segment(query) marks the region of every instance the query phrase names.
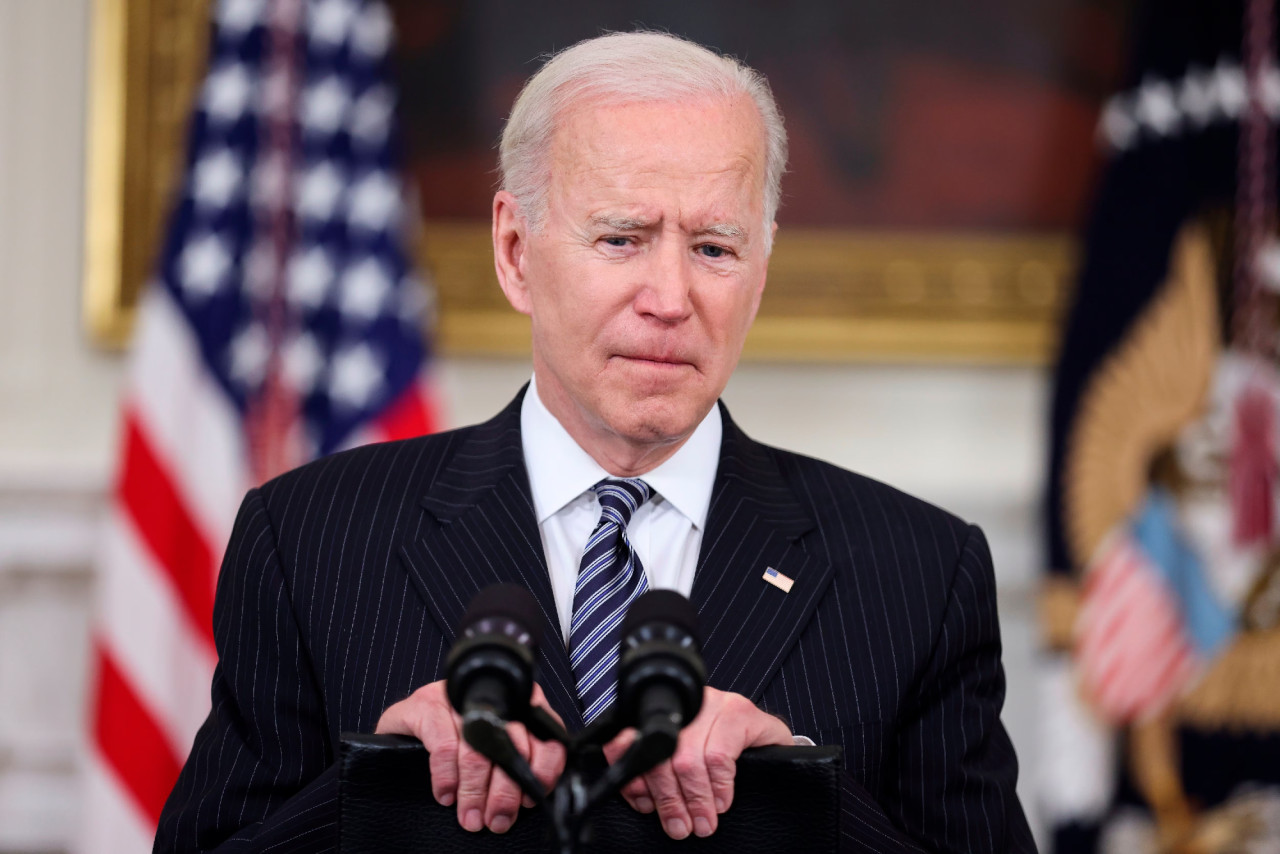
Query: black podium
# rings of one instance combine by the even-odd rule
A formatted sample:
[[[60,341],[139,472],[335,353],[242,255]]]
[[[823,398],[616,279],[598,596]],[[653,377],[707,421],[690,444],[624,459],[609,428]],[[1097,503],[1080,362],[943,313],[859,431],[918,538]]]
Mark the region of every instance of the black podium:
[[[619,797],[607,803],[594,815],[591,851],[636,852],[833,852],[839,847],[839,776],[842,764],[840,747],[770,747],[747,750],[738,762],[734,801],[712,836],[675,841],[666,836],[655,814],[638,814]],[[341,854],[421,854],[427,852],[499,852],[552,850],[545,818],[539,808],[521,810],[518,820],[506,834],[470,833],[458,826],[455,809],[439,806],[432,797],[428,755],[421,743],[408,737],[344,734],[342,742],[339,833]]]

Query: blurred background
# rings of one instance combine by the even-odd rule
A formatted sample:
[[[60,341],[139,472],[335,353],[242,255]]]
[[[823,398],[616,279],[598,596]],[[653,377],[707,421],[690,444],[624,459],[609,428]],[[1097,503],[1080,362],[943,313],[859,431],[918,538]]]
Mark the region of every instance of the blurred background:
[[[1020,796],[1044,851],[1280,851],[1280,574],[1274,553],[1277,425],[1274,121],[1280,116],[1274,9],[1270,0],[1124,0],[603,3],[510,4],[485,0],[0,0],[0,852],[140,851],[206,705],[211,656],[202,622],[221,546],[243,489],[285,467],[356,442],[486,420],[529,378],[527,323],[504,305],[493,278],[486,220],[495,179],[495,142],[513,97],[544,54],[608,29],[663,28],[742,58],[767,74],[786,118],[792,152],[764,307],[724,401],[750,435],[883,479],[983,526],[995,557],[1008,689],[1004,718],[1021,758]]]

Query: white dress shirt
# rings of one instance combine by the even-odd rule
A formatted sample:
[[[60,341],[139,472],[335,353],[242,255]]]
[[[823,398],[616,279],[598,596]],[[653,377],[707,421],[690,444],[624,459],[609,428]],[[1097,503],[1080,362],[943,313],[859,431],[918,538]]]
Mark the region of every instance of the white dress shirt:
[[[590,487],[610,475],[580,447],[538,397],[536,382],[532,380],[521,409],[522,442],[533,502],[549,570],[563,637],[568,640],[576,581],[584,548],[601,515],[598,499]],[[690,595],[719,458],[723,425],[718,406],[714,405],[683,446],[660,466],[642,476],[656,494],[633,515],[626,533],[644,568],[650,589],[672,589],[686,596]]]
[[[521,409],[522,446],[536,514],[549,570],[563,638],[568,642],[576,581],[585,546],[600,517],[599,501],[590,487],[610,475],[577,444],[537,395],[536,382],[532,379]],[[664,463],[642,476],[655,493],[632,517],[626,533],[645,570],[650,589],[669,589],[690,596],[720,454],[723,425],[718,405],[713,407],[683,446]],[[814,742],[805,735],[792,735],[795,745],[814,746]]]

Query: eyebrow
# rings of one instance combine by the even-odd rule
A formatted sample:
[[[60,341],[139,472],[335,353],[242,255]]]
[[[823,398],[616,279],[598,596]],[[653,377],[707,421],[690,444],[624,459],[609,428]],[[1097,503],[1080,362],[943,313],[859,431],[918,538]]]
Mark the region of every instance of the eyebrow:
[[[739,225],[731,223],[716,223],[701,229],[694,233],[701,235],[708,235],[726,238],[741,238],[745,237],[747,232],[745,228]]]
[[[603,214],[594,216],[589,221],[592,226],[602,226],[613,231],[635,231],[644,229],[651,226],[651,221],[636,217],[619,216]]]
[[[598,227],[603,227],[609,230],[622,232],[643,230],[652,226],[652,221],[638,217],[622,216],[606,214],[593,216],[590,220],[590,225]],[[699,236],[706,235],[730,239],[740,239],[746,237],[747,231],[743,226],[732,223],[715,223],[697,230],[694,234]]]

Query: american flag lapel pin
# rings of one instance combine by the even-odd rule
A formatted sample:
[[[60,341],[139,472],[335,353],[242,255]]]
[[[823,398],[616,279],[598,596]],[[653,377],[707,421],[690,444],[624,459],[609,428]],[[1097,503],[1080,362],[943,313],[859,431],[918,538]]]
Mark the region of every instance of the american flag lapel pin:
[[[771,566],[764,571],[763,580],[786,593],[790,591],[794,583],[792,579],[786,575],[779,572]]]

